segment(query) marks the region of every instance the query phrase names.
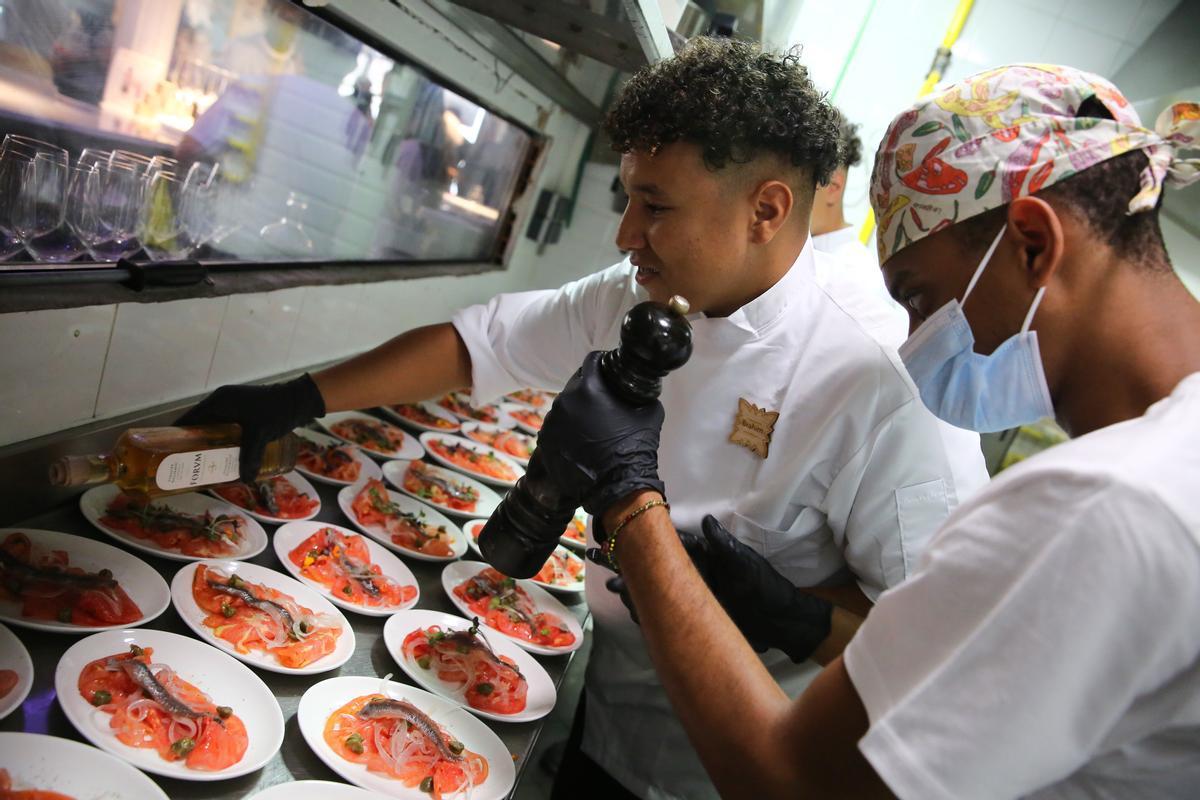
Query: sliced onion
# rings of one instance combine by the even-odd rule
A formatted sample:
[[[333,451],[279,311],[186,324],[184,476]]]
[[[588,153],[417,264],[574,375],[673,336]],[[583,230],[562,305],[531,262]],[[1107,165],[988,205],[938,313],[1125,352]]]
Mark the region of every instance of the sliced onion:
[[[148,697],[144,697],[129,704],[126,709],[127,716],[134,721],[139,723],[143,722],[152,710],[156,710],[165,714],[168,713],[164,707],[156,701]]]

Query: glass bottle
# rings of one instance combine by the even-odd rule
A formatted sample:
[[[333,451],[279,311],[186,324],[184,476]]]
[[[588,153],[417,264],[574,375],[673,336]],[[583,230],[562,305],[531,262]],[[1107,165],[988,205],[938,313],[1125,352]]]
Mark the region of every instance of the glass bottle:
[[[238,481],[241,429],[236,423],[188,427],[131,428],[123,433],[109,453],[66,456],[51,464],[49,478],[52,485],[68,487],[112,482],[126,492],[145,497],[153,497],[192,491],[205,487]],[[299,450],[299,438],[292,434],[266,444],[257,480],[261,480],[287,472],[294,468]]]

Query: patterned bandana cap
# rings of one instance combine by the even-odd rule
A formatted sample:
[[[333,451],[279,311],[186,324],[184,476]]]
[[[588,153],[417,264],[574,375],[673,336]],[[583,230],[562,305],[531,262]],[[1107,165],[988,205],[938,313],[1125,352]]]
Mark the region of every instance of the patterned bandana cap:
[[[1109,81],[1092,74],[1061,66],[1025,64],[983,71],[917,103],[893,120],[877,153],[869,194],[878,225],[876,239],[880,264],[907,246],[960,221],[1038,191],[1102,161],[1136,149],[1145,152],[1150,163],[1141,175],[1141,190],[1129,203],[1130,214],[1155,208],[1164,183],[1181,186],[1200,180],[1200,158],[1181,159],[1181,150],[1200,149],[1200,103],[1177,103],[1160,114],[1154,130],[1145,129],[1129,102]],[[1082,103],[1093,96],[1115,117],[1111,120],[1074,116]]]

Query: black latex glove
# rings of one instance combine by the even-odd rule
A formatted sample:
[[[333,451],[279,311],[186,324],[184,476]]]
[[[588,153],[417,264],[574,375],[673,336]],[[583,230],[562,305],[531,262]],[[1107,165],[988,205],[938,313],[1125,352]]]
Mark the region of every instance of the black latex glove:
[[[801,590],[776,571],[764,557],[735,538],[710,514],[702,522],[703,536],[685,532],[679,532],[681,541],[708,586],[755,651],[762,652],[772,648],[781,650],[797,663],[806,660],[829,634],[833,604]],[[623,578],[618,576],[608,580],[605,587],[619,594],[636,623],[638,618]],[[588,553],[590,559],[603,566],[608,566],[597,550]],[[622,550],[634,545],[636,537],[625,538],[623,533]]]
[[[539,433],[535,457],[543,462],[548,480],[553,482],[560,496],[578,498],[582,506],[598,520],[612,504],[638,490],[647,489],[663,493],[664,485],[657,475],[657,453],[664,412],[659,401],[644,405],[630,404],[608,388],[599,368],[600,351],[589,353],[581,367],[554,401]]]
[[[226,423],[237,423],[241,428],[239,474],[242,481],[252,483],[258,474],[265,445],[325,414],[325,403],[317,386],[309,374],[305,374],[289,382],[267,385],[227,385],[219,388],[174,422],[180,426]]]

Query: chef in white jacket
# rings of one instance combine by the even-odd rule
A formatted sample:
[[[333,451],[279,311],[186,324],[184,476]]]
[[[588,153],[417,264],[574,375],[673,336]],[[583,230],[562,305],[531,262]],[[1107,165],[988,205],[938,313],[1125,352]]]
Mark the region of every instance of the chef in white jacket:
[[[858,227],[845,219],[844,199],[849,170],[862,161],[862,144],[855,126],[839,113],[839,150],[837,166],[826,183],[816,189],[810,225],[812,243],[817,252],[816,275],[818,284],[835,294],[848,296],[847,305],[863,325],[877,340],[898,348],[908,335],[908,316],[902,307],[889,295],[875,254],[860,241]]]
[[[965,489],[986,481],[981,455],[953,467],[938,428],[894,352],[880,346],[836,300],[816,284],[808,221],[814,187],[836,164],[837,119],[795,58],[761,54],[753,45],[703,39],[630,79],[605,124],[622,157],[621,176],[630,198],[616,242],[631,255],[620,264],[552,291],[513,293],[456,313],[452,324],[413,330],[362,356],[286,385],[222,388],[200,405],[186,421],[234,420],[255,442],[326,411],[419,400],[469,384],[478,403],[522,387],[560,390],[588,351],[615,347],[622,317],[636,302],[680,294],[691,300],[694,355],[664,382],[663,404],[670,409],[659,455],[676,526],[697,529],[704,514],[714,514],[793,582],[860,618],[880,593],[906,580],[931,533],[962,500]],[[594,639],[581,715],[582,747],[568,748],[555,796],[579,797],[584,788],[604,797],[701,798],[716,795],[657,681],[639,631],[597,567],[588,571],[587,598],[594,617]],[[775,653],[766,658],[774,676],[792,691],[800,691],[816,668]],[[711,108],[714,92],[725,100]]]

